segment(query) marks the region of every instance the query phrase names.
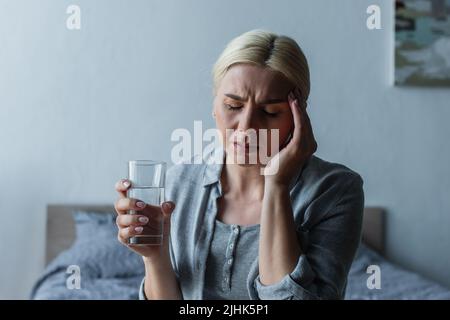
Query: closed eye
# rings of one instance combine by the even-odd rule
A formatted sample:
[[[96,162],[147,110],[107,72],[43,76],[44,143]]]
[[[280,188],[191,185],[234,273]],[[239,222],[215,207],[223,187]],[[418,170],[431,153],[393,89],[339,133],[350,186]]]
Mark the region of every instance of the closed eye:
[[[275,117],[279,114],[276,112],[269,112],[265,110],[263,110],[264,113],[270,117]]]
[[[228,110],[236,112],[243,108],[243,106],[227,104],[224,104],[224,105]],[[270,117],[276,117],[278,116],[278,112],[270,112],[266,110],[262,109],[262,112],[266,115]]]
[[[233,111],[237,111],[241,109],[243,107],[241,106],[237,106],[229,104],[225,104],[225,107],[229,110]]]

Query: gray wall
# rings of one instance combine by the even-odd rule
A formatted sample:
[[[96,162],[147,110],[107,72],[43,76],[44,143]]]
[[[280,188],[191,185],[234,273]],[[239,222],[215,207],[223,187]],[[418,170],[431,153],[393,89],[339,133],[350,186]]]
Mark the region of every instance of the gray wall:
[[[242,32],[259,27],[292,36],[301,44],[309,60],[312,76],[312,91],[310,99],[310,114],[319,144],[318,155],[326,159],[343,163],[361,173],[365,180],[366,204],[385,206],[388,211],[387,241],[389,258],[409,269],[418,271],[450,286],[450,198],[449,151],[446,139],[450,136],[450,89],[409,89],[392,87],[393,11],[391,1],[334,0],[286,1],[195,1],[154,1],[49,1],[0,0],[0,269],[0,298],[26,298],[33,282],[42,270],[44,262],[45,212],[47,203],[112,203],[116,197],[113,187],[115,181],[126,174],[126,160],[134,158],[155,158],[169,160],[171,147],[170,134],[174,128],[193,128],[193,120],[205,120],[204,127],[212,127],[210,69],[226,42]],[[382,30],[369,31],[366,27],[366,7],[374,2],[382,7]],[[78,31],[67,31],[65,9],[72,3],[80,5],[82,12],[82,28]]]

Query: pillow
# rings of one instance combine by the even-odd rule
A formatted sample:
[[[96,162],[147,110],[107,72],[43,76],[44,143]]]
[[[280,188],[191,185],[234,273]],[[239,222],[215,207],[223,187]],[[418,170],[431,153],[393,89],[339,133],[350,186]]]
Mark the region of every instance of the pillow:
[[[76,239],[72,246],[67,252],[72,258],[73,264],[81,266],[87,269],[91,276],[102,278],[119,277],[124,277],[140,275],[144,275],[144,267],[142,257],[132,251],[117,240],[117,235],[118,229],[115,223],[116,214],[112,212],[108,213],[77,210],[73,212],[73,216],[76,227]]]
[[[382,260],[381,256],[372,249],[369,246],[362,242],[361,241],[357,250],[349,272],[349,274],[359,273],[360,272],[365,272],[368,266],[374,264]]]
[[[120,243],[117,239],[118,228],[115,224],[115,213],[106,213],[86,211],[74,211],[73,216],[76,228],[76,239],[70,248],[60,253],[45,269],[34,285],[30,294],[31,299],[137,299],[139,286],[144,275],[144,265],[141,257]],[[79,267],[81,283],[79,290],[70,290],[66,284],[71,275],[67,270],[72,264]]]

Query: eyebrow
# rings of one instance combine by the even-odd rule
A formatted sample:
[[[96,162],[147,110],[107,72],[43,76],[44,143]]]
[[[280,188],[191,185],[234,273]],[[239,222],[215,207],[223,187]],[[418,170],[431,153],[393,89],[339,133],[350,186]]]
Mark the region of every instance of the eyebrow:
[[[270,104],[274,104],[279,103],[286,102],[286,99],[268,99],[258,103],[261,104],[266,105]],[[227,94],[224,95],[235,100],[240,101],[244,101],[246,100],[242,97],[232,94],[227,93]]]

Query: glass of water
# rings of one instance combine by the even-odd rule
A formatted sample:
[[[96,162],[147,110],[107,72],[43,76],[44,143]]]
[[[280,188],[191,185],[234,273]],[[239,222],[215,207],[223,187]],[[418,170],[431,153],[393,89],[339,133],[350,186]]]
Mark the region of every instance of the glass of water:
[[[160,206],[164,201],[164,195],[166,163],[161,161],[145,160],[133,160],[128,162],[128,178],[131,183],[131,185],[127,192],[127,197],[141,200],[150,205]],[[129,214],[142,214],[144,211],[149,218],[149,222],[145,225],[142,234],[129,238],[129,244],[138,245],[161,245],[163,240],[163,227],[164,221],[162,212],[153,213],[146,209],[142,211],[129,210]]]

